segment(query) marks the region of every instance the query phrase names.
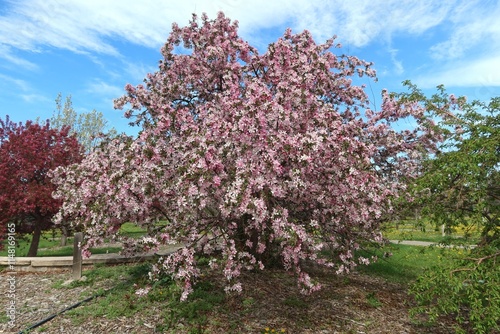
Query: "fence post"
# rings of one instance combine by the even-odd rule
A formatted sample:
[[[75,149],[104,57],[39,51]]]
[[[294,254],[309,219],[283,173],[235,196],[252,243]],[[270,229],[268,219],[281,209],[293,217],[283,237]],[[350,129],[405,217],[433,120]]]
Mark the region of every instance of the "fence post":
[[[74,235],[74,240],[73,261],[73,279],[77,280],[81,278],[82,272],[82,259],[81,244],[83,240],[83,233],[81,232],[76,232]]]

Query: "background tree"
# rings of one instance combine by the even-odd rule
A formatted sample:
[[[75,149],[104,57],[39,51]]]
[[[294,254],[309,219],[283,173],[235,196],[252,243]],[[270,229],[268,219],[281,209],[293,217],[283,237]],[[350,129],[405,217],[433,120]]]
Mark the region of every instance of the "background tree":
[[[51,126],[56,129],[60,129],[70,126],[70,134],[74,134],[87,153],[90,152],[103,141],[105,137],[112,137],[117,135],[116,129],[112,128],[108,130],[108,123],[101,112],[94,110],[84,113],[77,113],[73,107],[71,95],[67,96],[63,106],[61,93],[59,93],[56,99],[56,108],[51,119]],[[57,226],[61,231],[61,246],[65,246],[72,230],[69,222],[62,222]]]
[[[131,221],[157,232],[138,241],[125,242],[128,249],[137,250],[173,242],[186,244],[181,250],[164,258],[153,269],[153,273],[164,271],[183,283],[185,299],[199,275],[195,255],[203,254],[212,258],[211,267],[220,269],[227,278],[227,291],[240,291],[238,277],[242,270],[261,269],[276,263],[295,273],[300,288],[305,294],[320,288],[303,269],[304,263],[311,262],[333,268],[339,273],[348,272],[359,263],[368,263],[370,259],[354,257],[362,242],[382,242],[379,225],[384,216],[391,211],[391,202],[405,186],[404,180],[414,174],[421,155],[433,149],[440,138],[422,106],[417,103],[401,103],[384,91],[381,111],[371,111],[363,87],[352,84],[355,76],[375,77],[371,64],[351,56],[338,56],[328,50],[336,46],[333,39],[324,44],[316,44],[308,31],[295,35],[289,30],[262,55],[237,35],[237,25],[220,13],[215,20],[193,18],[189,26],[181,28],[176,25],[162,50],[163,58],[156,73],[148,74],[144,85],[126,85],[127,95],[115,101],[118,108],[131,107],[125,114],[143,128],[137,140],[115,139],[87,156],[81,164],[59,169],[54,175],[58,186],[56,197],[65,200],[57,220],[70,218],[85,228],[89,236],[86,247],[90,247],[108,237],[113,237],[122,223]],[[412,131],[395,131],[391,123],[407,117],[415,120],[418,126]],[[174,53],[181,44],[188,52]],[[156,224],[166,218],[167,224]]]
[[[67,96],[63,106],[61,93],[59,93],[56,99],[56,109],[50,121],[53,128],[60,129],[66,126],[71,126],[70,134],[75,134],[80,143],[84,147],[86,152],[89,152],[99,144],[105,134],[112,136],[116,136],[116,130],[112,128],[108,130],[108,123],[101,112],[94,110],[84,113],[78,113],[74,110],[71,98],[71,95]]]
[[[500,252],[500,97],[493,98],[489,103],[477,101],[467,103],[464,98],[449,97],[441,88],[441,94],[428,99],[414,86],[410,85],[412,89],[412,94],[402,94],[401,98],[409,100],[419,100],[428,105],[446,104],[448,100],[455,100],[461,109],[453,114],[444,114],[440,125],[447,135],[439,153],[428,157],[422,168],[421,174],[413,183],[409,190],[414,195],[414,201],[410,202],[410,207],[417,207],[424,216],[438,225],[443,224],[449,229],[461,225],[470,230],[479,230],[480,238],[476,248],[449,252],[452,264],[444,268],[434,268],[421,277],[412,287],[411,291],[415,296],[420,305],[413,312],[430,314],[432,321],[444,314],[454,314],[461,325],[468,321],[477,333],[490,333],[493,329],[500,330],[500,268],[498,261]]]
[[[23,234],[32,233],[32,240],[27,256],[36,256],[41,233],[53,226],[52,217],[59,209],[61,201],[53,198],[52,193],[55,189],[48,175],[51,170],[59,166],[66,166],[80,161],[82,150],[75,136],[69,135],[69,127],[64,127],[60,130],[51,128],[49,120],[43,125],[27,121],[24,125],[13,123],[8,117],[4,120],[0,119],[0,224],[4,225],[8,222],[16,222],[16,233]]]

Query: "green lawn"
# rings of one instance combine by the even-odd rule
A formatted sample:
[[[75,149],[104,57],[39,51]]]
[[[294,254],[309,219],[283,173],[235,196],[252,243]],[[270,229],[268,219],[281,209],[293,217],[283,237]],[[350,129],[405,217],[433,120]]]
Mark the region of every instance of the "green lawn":
[[[57,240],[56,242],[49,241],[43,245],[46,247],[40,247],[37,254],[37,257],[52,256],[73,256],[73,239],[67,243],[72,246],[59,247],[61,241]],[[121,249],[121,247],[103,247],[101,248],[91,248],[92,255],[93,254],[118,253]],[[27,256],[29,246],[29,242],[20,242],[19,246],[16,250],[16,257],[23,257]],[[0,250],[0,256],[7,256],[7,249]]]
[[[454,227],[444,236],[442,234],[441,228],[429,222],[424,221],[417,223],[408,220],[397,223],[393,222],[385,224],[383,228],[383,233],[385,237],[391,240],[408,240],[425,241],[437,243],[462,244],[475,244],[479,239],[479,233],[474,225],[465,226],[461,225]]]
[[[69,237],[67,241],[67,246],[61,247],[60,244],[60,232],[47,231],[43,233],[39,244],[37,256],[69,256],[73,255],[73,238]],[[119,232],[120,235],[136,238],[143,236],[146,231],[131,223],[124,223]],[[31,235],[21,237],[20,235],[17,239],[16,256],[19,257],[23,257],[27,256],[31,241]],[[92,254],[116,253],[120,251],[121,247],[106,247],[91,249]],[[8,256],[7,247],[4,247],[4,249],[0,250],[0,256]]]
[[[60,236],[51,232],[45,232],[40,239],[38,250],[39,257],[45,249],[51,249],[60,247],[61,241]],[[31,235],[20,237],[22,236],[18,236],[16,240],[17,242],[16,252],[16,256],[21,257],[26,256],[28,252],[30,246],[31,240]],[[71,251],[69,255],[73,254],[72,253],[73,238],[68,238],[67,244]],[[4,244],[4,249],[0,250],[0,256],[7,256],[7,249],[5,241]]]
[[[437,265],[441,264],[449,259],[449,255],[458,250],[447,249],[435,247],[425,247],[394,244],[390,244],[379,249],[367,250],[360,252],[365,256],[376,255],[379,260],[367,266],[359,266],[359,271],[372,275],[376,275],[397,283],[401,283],[405,284],[415,279],[425,271]]]
[[[121,226],[121,227],[119,231],[119,235],[124,236],[136,238],[143,236],[146,232],[146,230],[139,227],[132,223],[126,223]]]

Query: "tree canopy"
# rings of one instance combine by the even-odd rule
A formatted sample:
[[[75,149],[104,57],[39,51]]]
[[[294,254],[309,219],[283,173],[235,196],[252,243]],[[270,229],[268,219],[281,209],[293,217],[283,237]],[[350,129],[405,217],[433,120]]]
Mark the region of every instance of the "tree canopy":
[[[487,244],[500,237],[500,135],[500,98],[493,98],[489,103],[478,101],[470,103],[462,103],[461,111],[443,122],[443,126],[449,131],[449,135],[439,154],[426,162],[422,174],[415,184],[414,191],[420,194],[416,197],[425,214],[432,214],[436,222],[441,222],[449,226],[460,224],[470,225],[480,229],[482,236],[481,244]]]
[[[33,233],[32,242],[27,256],[36,256],[41,232],[53,226],[52,217],[59,209],[62,202],[51,197],[55,187],[50,180],[49,172],[56,167],[69,165],[80,161],[82,151],[77,139],[69,134],[69,127],[64,127],[60,130],[52,129],[48,120],[44,125],[28,121],[24,124],[12,122],[7,115],[6,120],[0,119],[0,223],[3,227],[7,222],[14,222],[16,226],[16,234]]]
[[[130,221],[147,228],[152,233],[143,239],[125,241],[129,250],[139,250],[169,243],[183,243],[185,247],[161,260],[153,269],[153,277],[160,272],[169,273],[181,282],[185,299],[200,273],[197,266],[197,255],[209,256],[211,267],[220,269],[227,278],[227,291],[241,291],[238,277],[243,270],[261,270],[276,262],[296,275],[299,287],[305,294],[319,288],[303,268],[309,262],[334,268],[338,274],[348,272],[357,264],[371,262],[368,258],[355,258],[355,251],[365,242],[382,242],[379,226],[384,217],[392,211],[392,202],[405,187],[406,180],[415,176],[423,154],[434,152],[441,137],[423,105],[415,102],[399,100],[387,92],[382,92],[383,103],[380,110],[371,110],[364,87],[353,84],[357,77],[375,78],[371,64],[352,56],[336,55],[331,49],[340,49],[333,38],[324,44],[316,44],[308,31],[294,34],[289,29],[261,55],[237,34],[238,25],[220,13],[215,20],[194,16],[189,25],[182,28],[175,24],[163,49],[158,71],[147,75],[144,84],[126,86],[126,95],[116,100],[116,108],[129,108],[124,114],[143,129],[137,139],[122,137],[110,141],[86,157],[81,164],[58,169],[54,180],[58,185],[56,198],[65,200],[57,219],[69,218],[86,229],[89,236],[86,247],[90,247],[108,237],[114,237],[121,224]],[[417,124],[416,129],[398,131],[391,125],[403,118],[412,118]]]
[[[487,102],[478,101],[466,102],[465,98],[457,98],[452,95],[448,96],[444,90],[427,100],[415,86],[411,86],[412,93],[400,97],[407,99],[418,99],[430,106],[442,104],[451,99],[457,102],[457,111],[452,114],[443,114],[440,124],[446,139],[441,146],[438,154],[427,157],[417,178],[411,182],[408,190],[412,195],[413,201],[405,204],[411,208],[417,208],[423,216],[438,224],[443,224],[449,228],[461,226],[467,231],[479,231],[480,237],[475,248],[468,248],[446,254],[451,258],[447,267],[435,267],[424,273],[410,289],[418,302],[418,307],[414,308],[414,313],[425,313],[433,320],[445,314],[453,314],[461,325],[468,323],[477,333],[489,333],[500,328],[500,268],[498,261],[500,254],[500,99],[496,97]]]
[[[67,126],[71,127],[70,134],[74,134],[85,149],[86,153],[90,151],[100,144],[105,133],[109,135],[116,135],[116,131],[113,127],[108,131],[107,129],[108,123],[101,112],[94,110],[90,112],[77,113],[73,107],[71,96],[67,96],[63,106],[62,99],[62,95],[59,93],[55,101],[56,103],[56,109],[50,121],[53,128],[60,129]]]

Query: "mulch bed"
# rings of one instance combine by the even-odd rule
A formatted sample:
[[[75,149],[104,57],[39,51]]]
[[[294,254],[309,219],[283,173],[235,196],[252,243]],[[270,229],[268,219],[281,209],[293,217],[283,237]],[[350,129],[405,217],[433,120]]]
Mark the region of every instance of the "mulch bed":
[[[452,327],[453,323],[449,321],[438,323],[431,327],[418,324],[407,315],[410,304],[405,287],[380,278],[357,273],[346,276],[338,276],[327,270],[315,269],[312,276],[323,284],[323,290],[308,296],[301,295],[298,290],[294,276],[278,269],[255,273],[244,273],[241,278],[244,290],[242,294],[227,296],[224,304],[206,313],[207,321],[196,328],[181,319],[168,330],[163,329],[164,333],[263,333],[270,331],[293,333],[430,333],[444,334],[454,333]],[[105,281],[93,285],[70,288],[55,287],[71,277],[69,272],[52,272],[50,273],[18,273],[16,277],[17,318],[14,328],[9,328],[5,322],[0,324],[0,333],[15,333],[93,294],[100,288],[110,288],[113,282]],[[139,310],[133,318],[118,317],[112,318],[103,317],[76,321],[66,314],[58,316],[40,327],[46,333],[97,333],[160,333],[154,328],[165,321],[164,312],[168,312],[161,302],[154,302],[146,312]],[[223,278],[215,274],[209,274],[204,277],[222,288]],[[0,289],[7,290],[7,272],[2,272]],[[91,301],[82,307],[93,307]]]

